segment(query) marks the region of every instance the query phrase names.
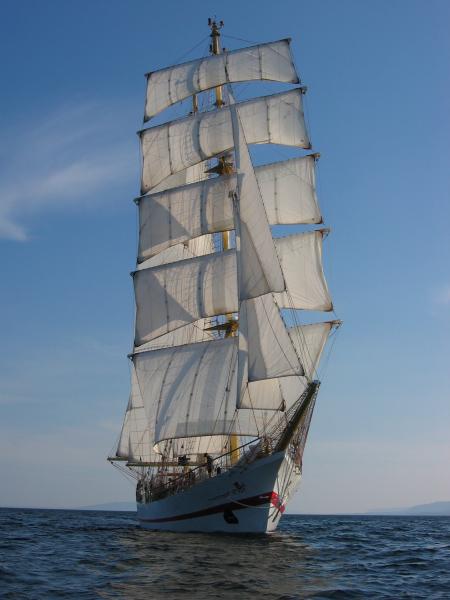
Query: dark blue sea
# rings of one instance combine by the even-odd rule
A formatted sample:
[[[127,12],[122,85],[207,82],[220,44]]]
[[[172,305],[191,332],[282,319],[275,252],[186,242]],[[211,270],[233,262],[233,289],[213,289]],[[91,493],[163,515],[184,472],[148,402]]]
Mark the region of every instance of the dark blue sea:
[[[154,533],[140,530],[133,513],[0,509],[0,599],[108,599],[177,600],[182,598],[243,600],[248,599],[396,599],[405,598],[450,599],[450,517],[306,516],[286,515],[282,520],[278,532],[269,536],[241,536],[197,534]]]

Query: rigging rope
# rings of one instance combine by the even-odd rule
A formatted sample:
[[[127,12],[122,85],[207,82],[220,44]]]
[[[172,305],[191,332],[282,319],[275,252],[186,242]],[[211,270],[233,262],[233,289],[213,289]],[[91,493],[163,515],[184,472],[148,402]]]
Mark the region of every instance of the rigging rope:
[[[192,52],[196,49],[207,40],[210,38],[209,34],[203,38],[196,44],[191,48],[183,54],[172,63],[176,65],[178,63],[186,57]]]
[[[260,41],[252,40],[245,39],[225,34],[221,33],[223,34],[221,34],[223,38],[232,39],[234,40],[252,44],[256,44],[261,43]]]

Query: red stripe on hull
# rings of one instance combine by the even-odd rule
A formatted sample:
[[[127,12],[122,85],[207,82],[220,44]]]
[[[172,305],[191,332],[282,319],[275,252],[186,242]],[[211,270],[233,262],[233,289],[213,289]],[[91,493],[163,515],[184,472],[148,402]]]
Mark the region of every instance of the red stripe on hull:
[[[271,504],[275,507],[282,513],[284,513],[285,509],[286,508],[278,494],[276,492],[272,492],[271,495],[270,500]]]

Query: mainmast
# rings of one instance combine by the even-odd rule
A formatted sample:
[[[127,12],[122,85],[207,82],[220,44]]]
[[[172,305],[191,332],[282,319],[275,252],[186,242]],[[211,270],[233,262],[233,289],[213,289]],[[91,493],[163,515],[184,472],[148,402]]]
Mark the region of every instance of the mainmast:
[[[211,30],[210,36],[212,41],[210,47],[210,51],[212,55],[218,55],[222,52],[220,40],[220,31],[224,24],[222,20],[218,23],[209,17],[208,24]],[[235,336],[237,332],[238,324],[232,313],[226,314],[226,320],[224,324],[225,334],[225,338]],[[226,161],[226,155],[218,158],[218,163],[215,170],[219,175],[229,174],[233,172],[233,168],[231,163]],[[238,435],[230,435],[231,464],[235,463],[239,457],[238,451],[239,443]],[[215,104],[218,109],[224,107],[223,92],[223,86],[215,87]],[[222,241],[222,246],[223,252],[231,248],[231,231],[225,231],[221,233]]]
[[[220,40],[220,29],[224,26],[224,22],[222,20],[218,23],[209,17],[208,24],[211,30],[210,36],[212,40],[210,47],[210,51],[212,55],[218,55],[222,52]],[[219,157],[217,166],[212,170],[220,175],[229,174],[233,172],[233,167],[231,163],[226,161],[226,156]],[[235,335],[237,324],[232,314],[227,314],[225,338]],[[222,108],[224,105],[223,94],[223,86],[219,86],[215,87],[215,104],[218,108]],[[224,251],[230,249],[231,245],[231,231],[222,232],[222,248]]]
[[[221,53],[220,35],[220,30],[224,25],[223,20],[218,23],[214,20],[208,18],[208,24],[211,29],[211,33],[210,35],[212,42],[210,46],[210,50],[211,54],[216,55]],[[216,102],[216,106],[220,109],[223,105],[223,93],[222,86],[217,86],[215,89]]]

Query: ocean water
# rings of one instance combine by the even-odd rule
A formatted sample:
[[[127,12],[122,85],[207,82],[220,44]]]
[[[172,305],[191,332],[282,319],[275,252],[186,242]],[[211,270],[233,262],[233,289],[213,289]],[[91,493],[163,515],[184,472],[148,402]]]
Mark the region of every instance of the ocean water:
[[[268,536],[247,536],[159,533],[140,530],[133,513],[0,509],[0,599],[7,600],[69,598],[78,599],[114,598],[151,600],[168,599],[259,599],[396,599],[405,598],[450,599],[450,517],[306,516],[285,515],[278,531]]]

